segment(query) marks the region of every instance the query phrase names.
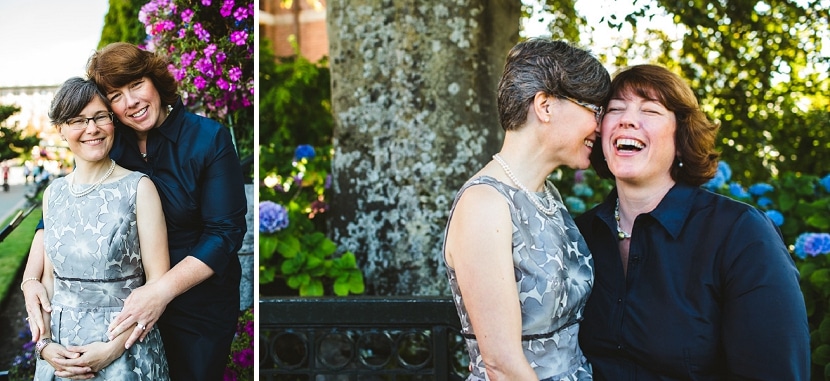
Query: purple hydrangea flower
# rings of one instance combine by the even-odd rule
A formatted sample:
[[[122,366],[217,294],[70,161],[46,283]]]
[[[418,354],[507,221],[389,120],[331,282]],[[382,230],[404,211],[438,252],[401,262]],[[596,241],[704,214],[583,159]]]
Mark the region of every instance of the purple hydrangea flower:
[[[289,223],[289,218],[287,210],[283,206],[271,201],[262,201],[259,205],[260,232],[269,234],[274,233],[287,227]]]
[[[748,188],[748,192],[752,195],[757,197],[765,194],[766,193],[774,190],[774,187],[772,185],[765,183],[756,183]]]
[[[784,217],[779,211],[775,210],[769,210],[764,213],[772,220],[772,222],[777,226],[782,226],[784,222]]]
[[[830,254],[830,234],[826,233],[802,233],[796,240],[794,247],[794,251],[797,257],[804,259],[809,255],[812,256],[825,255]]]
[[[306,158],[310,160],[314,158],[316,154],[314,147],[310,145],[299,145],[295,150],[295,155],[294,153],[295,160],[300,160]]]

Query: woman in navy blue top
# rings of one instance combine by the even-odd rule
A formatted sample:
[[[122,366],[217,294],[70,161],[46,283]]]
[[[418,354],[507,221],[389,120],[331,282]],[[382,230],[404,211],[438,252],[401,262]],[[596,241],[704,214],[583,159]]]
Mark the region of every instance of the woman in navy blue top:
[[[176,83],[162,58],[128,43],[113,43],[95,53],[88,63],[88,75],[106,96],[119,122],[116,127],[116,140],[110,155],[120,166],[147,174],[159,190],[167,226],[171,269],[156,283],[136,289],[126,301],[124,309],[109,328],[110,336],[116,336],[125,330],[133,330],[126,347],[144,337],[154,324],[158,324],[166,350],[172,380],[221,380],[235,330],[239,309],[239,285],[241,274],[237,253],[245,233],[247,204],[240,163],[227,128],[212,120],[186,111],[176,92]],[[34,286],[26,285],[27,309],[37,305]],[[85,369],[82,362],[68,362],[66,371],[84,374]],[[40,277],[28,271],[34,260],[30,258],[25,276]]]
[[[622,70],[612,81],[612,96],[601,126],[601,149],[595,149],[592,163],[599,174],[614,178],[616,186],[603,203],[576,219],[594,257],[596,281],[586,307],[579,341],[593,368],[596,380],[809,380],[810,348],[805,306],[798,282],[798,272],[777,228],[765,215],[753,207],[699,188],[716,172],[718,154],[713,150],[718,127],[705,118],[690,87],[678,76],[661,66],[639,65]]]

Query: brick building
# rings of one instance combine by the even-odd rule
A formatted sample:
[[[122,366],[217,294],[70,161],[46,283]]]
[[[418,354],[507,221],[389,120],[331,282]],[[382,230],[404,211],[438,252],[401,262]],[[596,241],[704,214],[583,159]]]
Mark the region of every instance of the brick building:
[[[327,34],[325,0],[293,0],[289,1],[277,0],[259,0],[259,7],[260,12],[259,23],[260,38],[270,40],[276,56],[290,56],[295,54],[294,49],[289,41],[289,36],[294,36],[298,44],[301,55],[313,62],[317,61],[324,56],[328,56],[328,38]]]

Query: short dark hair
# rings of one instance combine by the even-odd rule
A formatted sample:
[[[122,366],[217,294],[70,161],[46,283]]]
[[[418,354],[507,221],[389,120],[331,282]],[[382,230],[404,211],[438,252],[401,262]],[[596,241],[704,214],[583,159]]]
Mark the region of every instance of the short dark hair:
[[[70,119],[78,116],[81,112],[96,96],[100,98],[104,105],[108,105],[108,102],[98,89],[94,82],[78,77],[72,77],[64,82],[56,93],[51,103],[48,115],[52,124],[55,126],[65,123]]]
[[[719,153],[715,151],[715,140],[719,126],[709,120],[700,108],[697,98],[689,85],[681,77],[662,66],[645,64],[627,67],[616,73],[611,84],[611,93],[614,98],[626,93],[657,101],[675,114],[676,126],[674,140],[678,154],[670,172],[673,179],[677,182],[697,186],[701,185],[714,177],[717,169]],[[591,156],[592,166],[601,177],[613,178],[601,149],[594,149]],[[678,162],[683,162],[681,167]]]
[[[174,105],[178,98],[177,83],[168,68],[169,64],[168,60],[152,52],[143,50],[132,44],[123,42],[112,43],[97,51],[90,58],[87,65],[87,76],[99,86],[100,91],[104,94],[144,77],[150,78],[159,93],[163,105]]]
[[[501,79],[498,86],[498,102],[499,119],[502,127],[505,131],[517,129],[527,121],[527,114],[535,96],[540,91],[551,96],[565,96],[602,106],[607,102],[610,86],[610,75],[598,60],[587,51],[576,47],[566,42],[537,38],[533,38],[518,43],[509,51]]]

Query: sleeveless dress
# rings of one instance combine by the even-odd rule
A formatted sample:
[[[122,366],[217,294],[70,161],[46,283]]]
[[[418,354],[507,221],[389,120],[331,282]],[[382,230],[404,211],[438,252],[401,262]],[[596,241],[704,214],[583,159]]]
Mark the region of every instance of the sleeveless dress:
[[[513,248],[512,255],[522,317],[522,346],[526,357],[540,380],[592,380],[591,368],[578,344],[578,331],[584,307],[593,285],[593,260],[586,243],[568,212],[561,202],[561,196],[552,183],[546,181],[546,186],[554,195],[559,209],[551,216],[545,215],[538,210],[524,192],[500,182],[488,175],[469,180],[457,193],[451,209],[447,227],[460,197],[467,188],[481,184],[493,187],[504,196],[509,207],[513,228]],[[461,333],[465,340],[472,366],[472,372],[466,380],[485,380],[485,368],[470,320],[464,304],[463,291],[459,289],[455,269],[447,265],[449,283],[461,323]],[[545,199],[543,192],[530,197],[540,197],[543,204]],[[493,313],[498,313],[499,306],[493,306]]]
[[[84,196],[77,197],[68,192],[68,183],[65,177],[54,180],[48,188],[48,211],[44,218],[44,239],[46,254],[54,266],[54,294],[52,298],[51,331],[53,340],[65,346],[77,346],[99,341],[108,341],[106,330],[111,321],[121,310],[125,300],[132,290],[144,284],[145,278],[141,260],[136,221],[136,196],[138,183],[143,174],[133,172],[115,182],[101,184],[98,189]],[[167,361],[159,332],[154,327],[143,341],[138,341],[120,357],[96,374],[95,380],[169,380]],[[44,360],[37,360],[35,380],[56,380],[53,368]]]

